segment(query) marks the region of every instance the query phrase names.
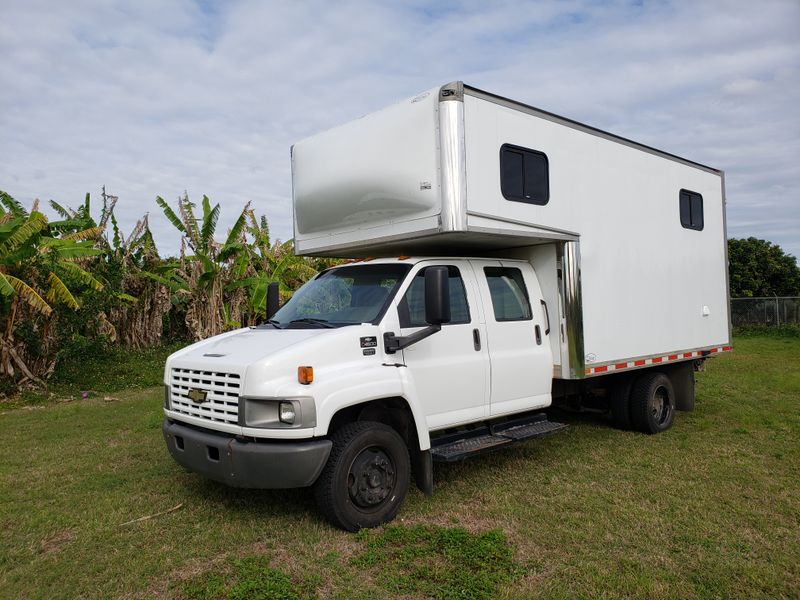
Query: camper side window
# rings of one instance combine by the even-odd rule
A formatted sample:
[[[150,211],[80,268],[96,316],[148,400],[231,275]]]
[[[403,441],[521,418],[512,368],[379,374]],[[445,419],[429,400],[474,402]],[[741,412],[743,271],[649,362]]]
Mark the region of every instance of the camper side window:
[[[421,269],[416,275],[403,298],[398,305],[399,318],[401,327],[421,327],[427,325],[425,318],[425,269]],[[451,321],[447,324],[463,324],[471,321],[466,295],[465,287],[458,268],[454,266],[448,266],[448,272],[451,315]]]
[[[703,230],[704,226],[703,207],[703,199],[701,194],[685,190],[680,190],[679,199],[680,220],[683,227],[688,229]]]
[[[547,156],[543,153],[513,145],[505,144],[500,149],[500,179],[502,195],[508,200],[540,205],[545,205],[549,200],[549,168]]]

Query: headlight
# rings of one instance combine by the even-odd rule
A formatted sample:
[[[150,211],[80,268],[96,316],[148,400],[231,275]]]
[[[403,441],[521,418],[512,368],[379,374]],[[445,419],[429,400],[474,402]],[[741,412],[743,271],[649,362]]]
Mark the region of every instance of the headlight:
[[[290,402],[280,402],[279,407],[279,420],[284,423],[289,424],[294,424],[296,414],[294,407]]]
[[[240,397],[239,424],[244,427],[271,429],[296,428],[308,428],[316,426],[316,412],[313,397],[303,397],[286,399]]]

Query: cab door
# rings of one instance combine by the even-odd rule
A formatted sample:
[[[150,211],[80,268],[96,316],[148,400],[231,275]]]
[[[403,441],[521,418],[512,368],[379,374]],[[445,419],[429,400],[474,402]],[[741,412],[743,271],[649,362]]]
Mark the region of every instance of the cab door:
[[[551,402],[553,364],[544,304],[539,283],[530,264],[510,261],[471,260],[486,316],[486,331],[490,365],[490,417],[549,406]]]
[[[411,281],[398,303],[397,308],[401,335],[406,336],[426,327],[424,303],[425,291],[425,269],[434,266],[448,266],[451,321],[441,327],[440,331],[402,350],[404,363],[408,370],[407,380],[424,407],[428,428],[435,429],[482,420],[488,413],[489,360],[485,345],[485,330],[480,309],[480,294],[476,287],[470,264],[464,261],[425,263],[412,275]]]

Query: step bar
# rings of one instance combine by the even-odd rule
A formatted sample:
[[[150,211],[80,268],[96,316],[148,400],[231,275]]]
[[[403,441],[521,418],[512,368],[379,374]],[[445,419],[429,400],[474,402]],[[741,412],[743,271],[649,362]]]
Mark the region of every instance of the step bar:
[[[490,423],[474,429],[445,434],[432,440],[431,453],[432,459],[437,462],[456,462],[477,455],[493,451],[516,442],[526,441],[535,438],[547,436],[565,430],[568,426],[562,423],[549,421],[545,412],[531,415],[497,423]]]

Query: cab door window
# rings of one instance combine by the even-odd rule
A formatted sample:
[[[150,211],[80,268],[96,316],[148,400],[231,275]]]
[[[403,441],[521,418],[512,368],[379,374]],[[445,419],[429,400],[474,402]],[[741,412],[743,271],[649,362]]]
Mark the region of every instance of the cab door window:
[[[399,318],[401,328],[426,326],[425,315],[425,273],[427,267],[420,270],[416,275],[398,306]],[[451,320],[447,325],[468,323],[471,321],[469,308],[467,300],[465,287],[458,268],[454,266],[447,266],[448,272],[450,300]]]
[[[528,294],[520,269],[504,267],[485,267],[484,272],[488,283],[495,320],[499,322],[504,321],[510,321],[531,320],[532,314]]]

